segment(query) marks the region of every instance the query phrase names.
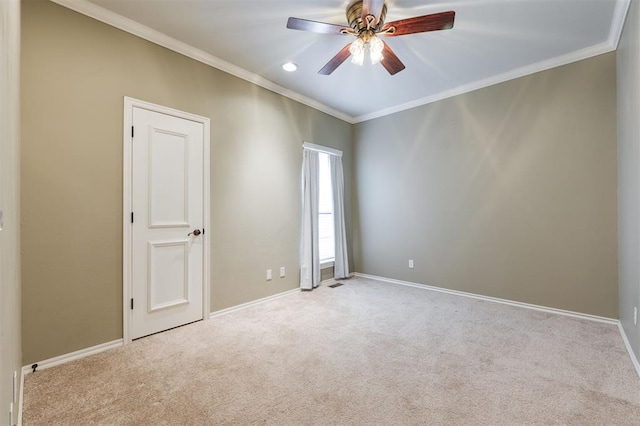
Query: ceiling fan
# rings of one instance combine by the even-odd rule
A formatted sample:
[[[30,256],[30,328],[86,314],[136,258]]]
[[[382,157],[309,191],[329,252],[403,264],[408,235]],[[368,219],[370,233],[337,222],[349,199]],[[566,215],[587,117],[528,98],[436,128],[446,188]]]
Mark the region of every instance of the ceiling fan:
[[[346,13],[349,27],[291,17],[287,20],[287,28],[325,34],[350,35],[357,37],[355,41],[347,45],[341,50],[320,70],[319,74],[328,75],[337,69],[348,57],[352,55],[352,63],[359,65],[363,64],[365,53],[365,47],[368,46],[372,64],[380,62],[392,76],[406,68],[387,44],[377,36],[391,37],[453,28],[455,12],[451,11],[421,16],[384,23],[387,11],[385,0],[358,0],[349,4]]]

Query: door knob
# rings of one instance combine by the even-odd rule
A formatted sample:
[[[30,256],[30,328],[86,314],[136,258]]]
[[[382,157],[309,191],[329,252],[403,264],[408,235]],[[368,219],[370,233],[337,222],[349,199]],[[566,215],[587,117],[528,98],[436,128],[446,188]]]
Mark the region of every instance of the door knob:
[[[193,233],[193,235],[198,236],[202,233],[201,232],[199,229],[195,229],[195,230],[191,232],[186,236],[191,236]]]

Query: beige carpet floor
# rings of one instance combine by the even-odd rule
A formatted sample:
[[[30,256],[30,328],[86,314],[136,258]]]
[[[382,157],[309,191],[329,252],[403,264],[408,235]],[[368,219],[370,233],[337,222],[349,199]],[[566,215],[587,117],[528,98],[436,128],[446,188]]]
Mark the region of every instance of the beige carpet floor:
[[[339,288],[322,287],[312,292],[303,292],[135,341],[129,345],[28,375],[25,382],[24,425],[249,425],[254,424],[297,425],[313,424],[324,425],[521,425],[546,424],[597,425],[640,425],[640,383],[616,326],[354,277]]]

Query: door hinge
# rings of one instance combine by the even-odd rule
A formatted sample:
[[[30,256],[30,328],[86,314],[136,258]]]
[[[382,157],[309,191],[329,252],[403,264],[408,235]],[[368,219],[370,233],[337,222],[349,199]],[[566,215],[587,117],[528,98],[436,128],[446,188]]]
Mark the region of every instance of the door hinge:
[[[131,298],[130,303],[131,310],[135,309],[134,308],[134,300],[135,299]]]
[[[134,214],[135,213],[131,212],[131,223],[134,223]]]
[[[131,136],[133,139],[134,135],[134,126],[132,126],[131,129]]]

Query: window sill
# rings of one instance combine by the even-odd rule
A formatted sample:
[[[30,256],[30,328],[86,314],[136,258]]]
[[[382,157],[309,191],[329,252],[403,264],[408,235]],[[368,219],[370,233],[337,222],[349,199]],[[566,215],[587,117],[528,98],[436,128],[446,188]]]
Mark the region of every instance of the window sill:
[[[322,261],[320,264],[320,269],[325,269],[329,268],[334,267],[334,260],[325,260],[327,261]]]

